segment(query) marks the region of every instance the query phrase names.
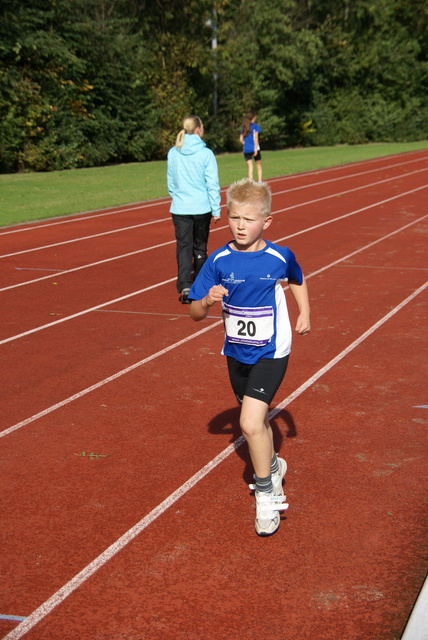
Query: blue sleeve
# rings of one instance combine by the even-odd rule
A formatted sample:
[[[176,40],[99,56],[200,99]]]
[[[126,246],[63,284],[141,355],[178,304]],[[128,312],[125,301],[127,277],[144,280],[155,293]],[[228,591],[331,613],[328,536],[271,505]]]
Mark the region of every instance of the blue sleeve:
[[[220,217],[221,211],[220,201],[221,201],[217,162],[213,152],[208,149],[207,159],[205,169],[205,181],[212,214],[215,217]]]
[[[303,273],[301,268],[297,261],[293,252],[288,250],[289,253],[288,258],[288,280],[299,285],[303,284]]]

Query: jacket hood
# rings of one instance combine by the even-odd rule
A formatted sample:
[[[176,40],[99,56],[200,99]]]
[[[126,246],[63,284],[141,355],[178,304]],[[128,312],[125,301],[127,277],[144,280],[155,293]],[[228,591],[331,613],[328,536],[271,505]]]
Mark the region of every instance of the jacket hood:
[[[192,155],[196,153],[205,147],[206,147],[206,143],[196,134],[185,134],[185,139],[183,147],[177,149],[181,154],[186,155]]]

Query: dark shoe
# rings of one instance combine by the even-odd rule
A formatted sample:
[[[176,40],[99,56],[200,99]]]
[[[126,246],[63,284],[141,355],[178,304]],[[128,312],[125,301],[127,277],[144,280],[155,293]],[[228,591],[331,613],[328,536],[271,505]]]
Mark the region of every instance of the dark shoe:
[[[190,288],[184,288],[181,293],[180,300],[182,304],[191,304],[191,300],[188,299],[189,291],[190,293]]]

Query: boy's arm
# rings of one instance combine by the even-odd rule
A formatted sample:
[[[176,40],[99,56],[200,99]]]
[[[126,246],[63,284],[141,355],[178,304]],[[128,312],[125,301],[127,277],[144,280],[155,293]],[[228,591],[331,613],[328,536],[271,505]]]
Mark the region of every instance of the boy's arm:
[[[228,291],[221,285],[214,285],[205,297],[199,300],[192,300],[190,307],[190,317],[197,322],[206,318],[212,305],[222,300],[224,296],[228,296]]]
[[[299,315],[297,320],[295,329],[299,334],[304,335],[310,332],[310,309],[307,285],[305,280],[303,277],[303,283],[299,285],[291,281],[289,283],[289,287],[296,302],[299,310]]]

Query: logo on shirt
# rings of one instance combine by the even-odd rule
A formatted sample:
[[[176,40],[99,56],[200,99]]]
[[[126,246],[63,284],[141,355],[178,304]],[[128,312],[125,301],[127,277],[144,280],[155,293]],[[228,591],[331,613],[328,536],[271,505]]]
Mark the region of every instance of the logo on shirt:
[[[234,273],[232,271],[230,275],[228,278],[222,278],[222,281],[226,283],[236,284],[240,283],[245,282],[245,279],[238,279],[236,278]]]
[[[272,277],[271,274],[266,274],[268,275],[264,277],[260,277],[260,280],[273,281],[275,281],[279,278],[275,277]]]

